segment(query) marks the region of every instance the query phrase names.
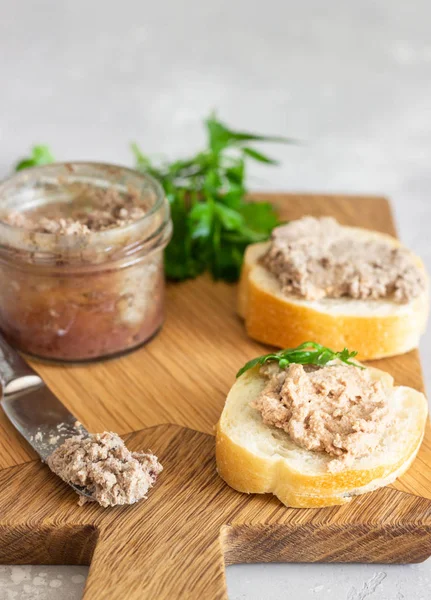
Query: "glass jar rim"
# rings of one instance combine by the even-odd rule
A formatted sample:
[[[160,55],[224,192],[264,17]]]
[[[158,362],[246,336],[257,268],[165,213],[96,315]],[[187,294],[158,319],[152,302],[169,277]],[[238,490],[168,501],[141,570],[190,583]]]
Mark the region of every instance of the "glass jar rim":
[[[94,161],[66,161],[62,162],[56,162],[29,168],[12,174],[4,179],[0,183],[0,201],[3,194],[11,184],[23,182],[30,178],[37,181],[38,177],[47,174],[54,169],[64,168],[72,174],[75,167],[85,167],[97,169],[104,169],[108,171],[116,170],[139,178],[143,181],[149,183],[156,196],[156,201],[152,207],[141,217],[132,223],[105,230],[92,232],[91,236],[97,236],[100,241],[104,235],[114,230],[118,231],[133,227],[137,222],[142,222],[150,217],[162,207],[165,199],[165,195],[161,184],[152,176],[126,166],[109,163]],[[22,231],[22,228],[5,222],[0,220],[0,233],[2,227],[7,227],[9,230]],[[46,232],[38,232],[37,235],[47,237],[44,239],[55,239],[59,234]]]
[[[131,223],[99,231],[92,231],[83,235],[75,234],[43,233],[35,232],[0,221],[0,254],[18,253],[25,262],[51,263],[59,258],[67,257],[68,262],[77,263],[90,260],[89,256],[98,253],[98,261],[103,261],[126,254],[142,251],[156,247],[160,244],[166,245],[171,233],[170,208],[162,187],[153,177],[130,168],[108,163],[83,161],[69,161],[29,168],[6,179],[0,183],[0,209],[4,209],[8,203],[5,199],[9,200],[9,210],[19,210],[19,205],[16,209],[10,205],[12,199],[33,202],[45,199],[48,203],[50,194],[55,195],[61,192],[62,186],[67,193],[67,187],[83,183],[101,188],[116,188],[122,191],[135,187],[144,200],[146,193],[151,202],[144,215]]]

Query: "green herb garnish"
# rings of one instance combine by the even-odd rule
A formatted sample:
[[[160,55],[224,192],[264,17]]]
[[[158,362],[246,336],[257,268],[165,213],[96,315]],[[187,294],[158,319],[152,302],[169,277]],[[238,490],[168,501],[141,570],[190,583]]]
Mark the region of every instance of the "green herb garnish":
[[[155,177],[162,185],[170,203],[173,225],[173,237],[165,252],[166,277],[175,280],[193,278],[205,271],[209,271],[213,278],[232,282],[238,279],[246,246],[251,243],[266,240],[279,221],[274,209],[269,203],[261,202],[246,203],[246,160],[250,159],[271,165],[277,162],[249,145],[254,142],[272,142],[295,143],[289,138],[263,136],[251,133],[232,130],[211,115],[205,122],[207,134],[207,148],[187,159],[156,165],[134,143],[132,147],[138,169]]]
[[[361,365],[351,361],[357,354],[356,350],[350,352],[346,347],[340,352],[336,352],[315,342],[308,341],[295,348],[283,350],[258,357],[247,362],[238,372],[236,377],[240,377],[243,373],[257,365],[262,365],[271,361],[276,361],[282,370],[292,363],[317,365],[324,366],[330,361],[337,359],[348,365],[364,369]]]
[[[32,148],[30,156],[19,161],[15,167],[15,170],[18,171],[28,168],[32,167],[39,166],[51,163],[55,160],[48,146],[44,145],[37,145]]]

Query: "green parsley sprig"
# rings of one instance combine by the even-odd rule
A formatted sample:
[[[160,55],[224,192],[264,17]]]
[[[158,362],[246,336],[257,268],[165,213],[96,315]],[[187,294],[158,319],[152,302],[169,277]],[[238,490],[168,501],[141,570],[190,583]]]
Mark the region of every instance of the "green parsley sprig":
[[[16,164],[15,169],[17,171],[32,167],[39,166],[52,163],[55,160],[48,146],[44,145],[36,145],[32,148],[30,156],[21,160]]]
[[[246,161],[250,159],[270,165],[278,163],[252,146],[253,142],[271,142],[294,143],[293,139],[274,136],[264,136],[252,133],[232,130],[212,115],[205,122],[207,137],[207,147],[189,158],[168,163],[156,164],[141,152],[136,143],[132,145],[138,169],[155,177],[162,185],[170,204],[174,229],[172,239],[165,252],[166,277],[175,280],[191,279],[208,270],[213,278],[232,282],[238,279],[245,249],[248,244],[268,239],[273,228],[280,223],[272,205],[264,202],[246,203]]]
[[[279,367],[283,369],[293,363],[303,364],[308,364],[320,366],[324,366],[330,361],[337,359],[348,365],[354,366],[360,368],[365,368],[351,360],[357,355],[357,351],[350,351],[345,347],[341,352],[336,352],[315,342],[308,341],[295,348],[281,350],[278,352],[260,356],[247,362],[238,372],[236,377],[240,377],[243,373],[257,365],[262,365],[268,362],[278,362]]]

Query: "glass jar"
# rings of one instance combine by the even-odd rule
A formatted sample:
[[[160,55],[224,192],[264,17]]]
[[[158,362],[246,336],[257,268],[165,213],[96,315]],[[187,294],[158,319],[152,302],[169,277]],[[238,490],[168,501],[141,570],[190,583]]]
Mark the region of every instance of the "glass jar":
[[[170,239],[172,228],[168,203],[160,185],[150,177],[126,168],[106,164],[73,162],[52,164],[23,171],[0,183],[0,328],[10,343],[25,353],[46,359],[68,361],[82,361],[112,356],[140,346],[157,333],[163,322],[164,288],[163,250]],[[146,213],[133,223],[83,235],[77,234],[40,233],[9,225],[1,221],[2,215],[12,212],[25,214],[52,203],[70,203],[76,196],[77,186],[93,186],[99,191],[113,190],[122,195],[132,190],[145,202]]]

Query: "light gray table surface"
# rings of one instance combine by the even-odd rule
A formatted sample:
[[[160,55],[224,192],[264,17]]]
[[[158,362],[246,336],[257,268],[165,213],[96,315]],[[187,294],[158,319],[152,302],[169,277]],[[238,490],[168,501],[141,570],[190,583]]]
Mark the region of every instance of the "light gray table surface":
[[[429,33],[431,6],[428,0],[301,0],[217,0],[167,0],[158,3],[135,0],[76,0],[67,3],[51,0],[0,0],[0,62],[1,66],[0,121],[0,175],[8,174],[11,164],[34,143],[49,143],[58,159],[89,159],[132,164],[129,141],[138,140],[145,152],[175,157],[196,149],[203,143],[202,119],[214,108],[231,125],[269,133],[293,136],[303,141],[302,146],[269,148],[283,163],[277,168],[253,167],[250,172],[251,189],[376,193],[391,197],[401,238],[423,257],[431,271],[431,205],[429,195],[431,184],[431,39]],[[227,569],[229,597],[233,600],[247,599],[352,600],[425,600],[431,596],[431,561],[415,566],[343,565],[241,565]],[[82,567],[0,567],[0,600],[75,600],[81,597],[87,569]],[[420,346],[428,389],[431,382],[431,342],[428,334]]]

